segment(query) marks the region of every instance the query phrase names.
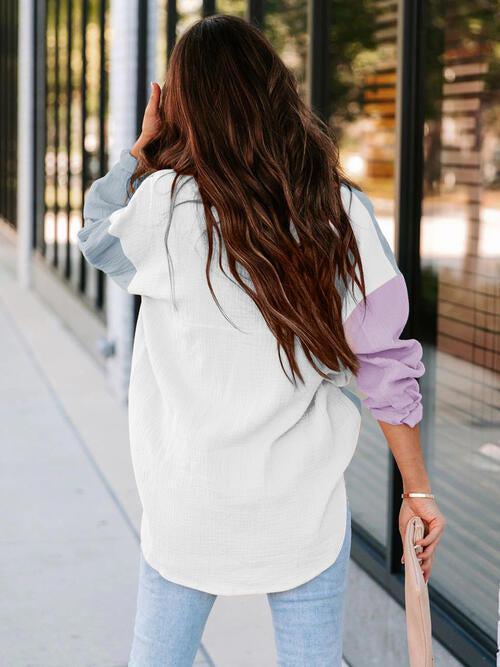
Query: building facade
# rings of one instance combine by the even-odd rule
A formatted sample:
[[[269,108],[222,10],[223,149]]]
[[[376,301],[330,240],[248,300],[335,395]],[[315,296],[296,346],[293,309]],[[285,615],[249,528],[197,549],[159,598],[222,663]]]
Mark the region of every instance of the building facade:
[[[163,82],[169,55],[179,35],[197,18],[218,12],[241,15],[261,26],[296,75],[302,94],[336,133],[345,170],[372,199],[381,226],[395,252],[410,291],[411,315],[403,337],[417,337],[424,346],[422,442],[433,489],[448,522],[430,582],[434,635],[457,660],[467,665],[494,664],[499,606],[500,501],[500,80],[498,7],[494,0],[473,3],[460,0],[176,0],[20,0],[0,0],[2,41],[0,67],[3,89],[20,94],[6,94],[0,113],[1,164],[0,217],[19,231],[19,271],[29,279],[32,264],[47,272],[99,323],[101,334],[96,351],[114,389],[125,401],[137,302],[84,262],[75,237],[82,223],[82,201],[90,183],[104,173],[138,133],[151,79]],[[358,449],[347,475],[354,525],[352,557],[386,593],[402,604],[404,592],[398,517],[401,487],[399,474],[378,425],[366,415]],[[368,659],[362,635],[347,642],[353,665],[381,664],[376,656]],[[16,146],[21,135],[33,139],[25,149],[32,159],[19,161]],[[372,618],[374,632],[384,633],[384,619]]]

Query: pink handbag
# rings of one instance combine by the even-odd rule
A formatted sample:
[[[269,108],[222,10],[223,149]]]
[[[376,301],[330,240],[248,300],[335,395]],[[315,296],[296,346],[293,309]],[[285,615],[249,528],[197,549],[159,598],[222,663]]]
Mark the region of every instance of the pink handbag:
[[[430,608],[428,589],[421,570],[421,566],[418,560],[418,554],[423,550],[420,545],[416,550],[414,546],[416,541],[423,538],[425,529],[423,521],[420,517],[414,517],[409,520],[406,528],[404,545],[405,581],[405,602],[408,648],[410,667],[432,667],[434,663],[432,651],[432,634]]]

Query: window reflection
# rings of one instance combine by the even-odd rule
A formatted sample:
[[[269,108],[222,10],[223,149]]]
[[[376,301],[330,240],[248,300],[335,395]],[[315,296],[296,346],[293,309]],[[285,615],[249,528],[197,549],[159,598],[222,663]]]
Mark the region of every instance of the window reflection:
[[[496,634],[498,579],[498,554],[500,550],[499,492],[500,452],[499,332],[500,318],[500,117],[498,39],[493,3],[486,3],[478,10],[472,4],[446,2],[433,6],[428,35],[427,89],[426,93],[424,193],[421,244],[423,283],[421,329],[425,343],[428,374],[424,397],[428,417],[427,432],[428,461],[433,489],[448,520],[448,525],[434,569],[433,585],[492,637]]]
[[[295,74],[301,95],[306,99],[306,80],[308,39],[307,22],[307,0],[298,0],[292,3],[281,0],[265,2],[265,14],[264,31],[285,63]]]
[[[394,251],[395,225],[395,180],[397,48],[398,8],[397,2],[374,0],[366,2],[348,2],[344,0],[335,0],[332,4],[332,18],[331,37],[332,63],[330,123],[339,142],[341,163],[348,175],[363,189],[373,202],[377,219],[384,234]],[[389,458],[388,447],[376,421],[365,411],[359,442],[354,458],[346,473],[349,496],[355,521],[364,528],[382,545],[386,544]]]

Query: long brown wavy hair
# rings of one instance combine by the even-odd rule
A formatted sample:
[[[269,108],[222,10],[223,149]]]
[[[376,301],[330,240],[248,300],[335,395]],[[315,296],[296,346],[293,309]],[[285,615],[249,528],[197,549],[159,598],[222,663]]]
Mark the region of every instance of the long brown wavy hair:
[[[223,242],[231,275],[255,303],[277,341],[279,359],[284,372],[281,350],[286,354],[294,380],[303,378],[296,357],[295,342],[299,340],[306,357],[322,377],[328,377],[316,361],[335,371],[350,369],[355,375],[360,365],[346,339],[342,323],[342,291],[356,284],[365,297],[364,278],[357,244],[341,199],[340,184],[354,185],[341,171],[337,144],[330,128],[299,98],[297,82],[264,35],[254,26],[237,17],[220,15],[199,20],[183,34],[172,53],[160,104],[161,126],[157,134],[141,151],[131,183],[163,168],[176,171],[172,193],[181,174],[195,177],[205,212],[208,243],[206,276],[212,296],[223,313],[211,284],[209,272],[213,253],[214,231],[218,237],[219,266],[223,271],[221,254]],[[250,285],[241,277],[238,267],[243,268],[252,281]],[[214,217],[212,207],[218,212],[219,224]]]

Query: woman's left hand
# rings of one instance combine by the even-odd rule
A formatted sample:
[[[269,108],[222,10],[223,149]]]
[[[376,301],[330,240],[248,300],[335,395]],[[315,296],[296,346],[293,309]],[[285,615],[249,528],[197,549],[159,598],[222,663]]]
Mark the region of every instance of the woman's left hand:
[[[151,82],[151,90],[150,97],[147,104],[143,118],[141,134],[130,151],[133,156],[137,158],[141,149],[152,139],[157,135],[160,127],[161,121],[159,109],[161,94],[161,89],[159,84],[155,82]]]

